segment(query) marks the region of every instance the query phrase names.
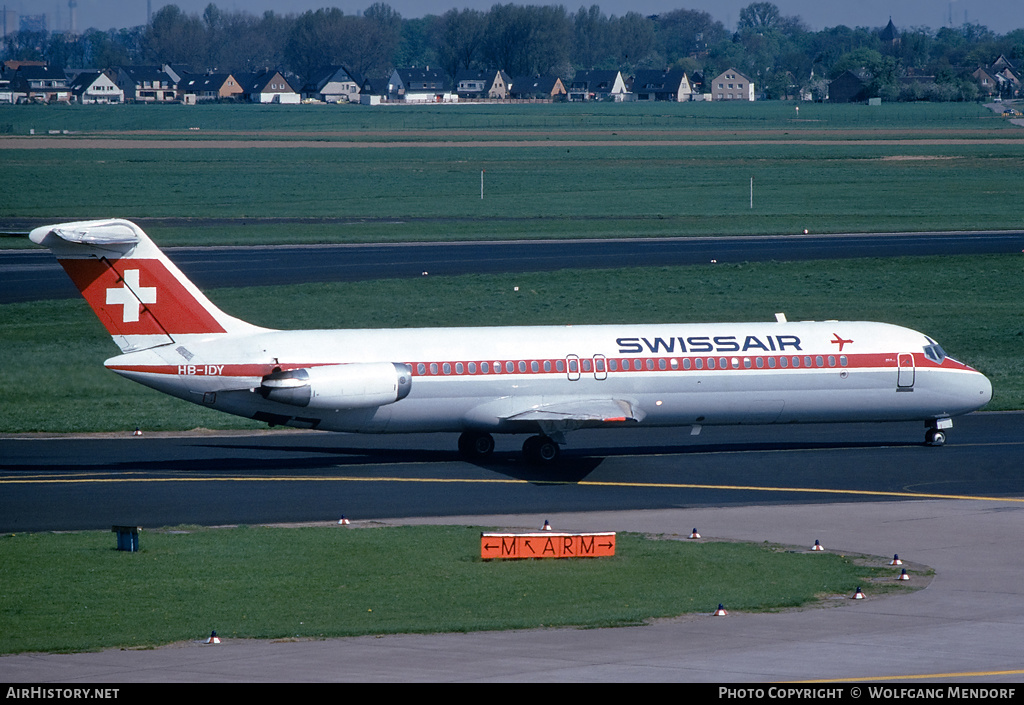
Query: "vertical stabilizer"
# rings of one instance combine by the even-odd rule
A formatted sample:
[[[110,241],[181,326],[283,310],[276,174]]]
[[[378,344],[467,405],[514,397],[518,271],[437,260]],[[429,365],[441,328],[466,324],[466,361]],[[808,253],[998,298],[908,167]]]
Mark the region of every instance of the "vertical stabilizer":
[[[260,329],[226,314],[218,308],[170,261],[138,226],[126,220],[97,220],[66,223],[35,228],[30,234],[31,240],[50,249],[123,352],[132,352],[170,343],[188,336],[211,336],[252,332]]]

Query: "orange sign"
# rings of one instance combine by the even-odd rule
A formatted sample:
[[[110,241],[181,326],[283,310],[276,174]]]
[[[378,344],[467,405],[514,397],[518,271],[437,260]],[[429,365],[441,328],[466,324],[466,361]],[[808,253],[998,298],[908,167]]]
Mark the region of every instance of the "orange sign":
[[[521,534],[483,532],[481,536],[481,558],[485,560],[497,559],[554,558],[580,558],[613,556],[615,551],[615,532],[575,534],[550,532]]]

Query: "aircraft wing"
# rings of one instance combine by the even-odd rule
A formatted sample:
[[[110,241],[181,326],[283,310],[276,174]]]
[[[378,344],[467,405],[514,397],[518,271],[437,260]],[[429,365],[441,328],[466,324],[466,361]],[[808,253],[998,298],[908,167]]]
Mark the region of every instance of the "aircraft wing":
[[[564,423],[568,426],[577,427],[627,421],[640,422],[646,415],[629,401],[616,399],[572,399],[548,403],[537,404],[504,416],[505,420],[514,421]]]

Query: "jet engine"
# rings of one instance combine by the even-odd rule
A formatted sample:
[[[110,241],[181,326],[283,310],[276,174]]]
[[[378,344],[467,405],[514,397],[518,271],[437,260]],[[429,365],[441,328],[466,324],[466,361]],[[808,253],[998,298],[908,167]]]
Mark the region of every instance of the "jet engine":
[[[411,389],[412,370],[407,364],[384,362],[327,365],[283,371],[277,370],[263,377],[260,386],[255,390],[267,400],[312,409],[328,409],[332,410],[370,408],[393,403],[406,397]]]

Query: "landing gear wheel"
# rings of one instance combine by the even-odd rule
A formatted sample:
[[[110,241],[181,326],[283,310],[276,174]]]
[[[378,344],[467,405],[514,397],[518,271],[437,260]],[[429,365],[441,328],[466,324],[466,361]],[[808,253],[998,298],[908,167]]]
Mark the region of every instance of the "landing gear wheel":
[[[524,442],[523,449],[523,454],[526,460],[531,463],[537,465],[547,465],[555,462],[558,458],[560,454],[560,449],[557,443],[548,436],[540,435],[530,437]]]
[[[479,460],[487,458],[494,452],[495,444],[493,437],[487,433],[475,432],[467,431],[460,435],[458,443],[459,453],[465,458],[471,460]]]
[[[925,441],[926,445],[938,447],[944,445],[946,440],[946,437],[944,432],[938,429],[930,429],[926,432]]]

